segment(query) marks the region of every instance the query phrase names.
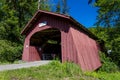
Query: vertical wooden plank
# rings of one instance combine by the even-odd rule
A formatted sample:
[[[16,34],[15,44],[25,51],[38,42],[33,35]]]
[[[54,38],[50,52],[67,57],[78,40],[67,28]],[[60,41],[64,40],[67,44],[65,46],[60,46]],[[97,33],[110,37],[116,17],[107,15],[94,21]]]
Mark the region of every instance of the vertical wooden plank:
[[[39,55],[42,53],[38,52],[38,48],[34,46],[30,46],[30,61],[36,61],[41,60],[41,56]]]
[[[100,57],[99,56],[95,54],[99,54],[97,53],[98,49],[93,47],[96,47],[96,44],[93,39],[92,39],[82,32],[81,32],[76,29],[72,28],[72,33],[75,45],[76,45],[78,58],[79,59],[78,63],[80,64],[82,69],[85,70],[94,70],[98,68],[98,66],[99,68],[101,64],[99,58],[96,57]]]
[[[24,43],[23,53],[22,56],[22,60],[27,61],[29,61],[29,39],[30,38],[26,37]]]
[[[83,59],[82,51],[82,49],[80,53],[79,51],[81,48],[80,49],[78,44],[80,44],[78,38],[81,37],[82,36],[80,36],[76,33],[76,29],[75,31],[72,27],[71,30],[71,31],[74,43],[76,48],[77,54],[76,54],[78,58],[77,63],[78,61],[78,63],[81,67],[83,70],[87,68],[86,67]],[[78,36],[79,36],[79,37],[78,37]]]

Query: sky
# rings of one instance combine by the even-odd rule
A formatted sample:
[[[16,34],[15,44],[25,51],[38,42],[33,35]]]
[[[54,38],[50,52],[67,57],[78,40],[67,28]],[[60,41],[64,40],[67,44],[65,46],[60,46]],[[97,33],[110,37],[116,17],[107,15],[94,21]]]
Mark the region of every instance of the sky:
[[[97,11],[96,13],[97,9],[98,8],[93,7],[92,5],[88,5],[88,0],[68,0],[68,5],[70,8],[69,12],[70,16],[71,16],[77,21],[83,25],[88,28],[89,27],[93,27],[95,22],[96,22]]]

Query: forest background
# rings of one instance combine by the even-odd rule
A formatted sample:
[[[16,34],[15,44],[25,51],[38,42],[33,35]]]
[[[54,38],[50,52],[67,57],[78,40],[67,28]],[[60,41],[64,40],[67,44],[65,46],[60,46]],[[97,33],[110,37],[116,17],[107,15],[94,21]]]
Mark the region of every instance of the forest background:
[[[39,4],[41,5],[39,7],[38,4],[38,0],[0,0],[0,63],[9,62],[13,63],[13,62],[17,60],[21,60],[23,46],[24,40],[25,37],[20,35],[21,30],[23,29],[25,25],[31,18],[38,9],[55,12],[55,13],[59,13],[69,15],[69,11],[70,11],[69,7],[67,4],[68,0],[57,0],[57,3],[54,3],[54,4],[48,0],[40,0]],[[105,47],[105,52],[101,52],[105,55],[103,56],[102,54],[102,59],[101,61],[106,65],[103,65],[104,69],[107,67],[110,68],[115,68],[116,65],[117,69],[120,68],[120,0],[88,0],[88,5],[93,6],[98,8],[98,11],[97,9],[98,14],[96,18],[97,20],[94,27],[92,27],[92,26],[88,28],[91,32],[95,34],[99,39],[104,41]]]

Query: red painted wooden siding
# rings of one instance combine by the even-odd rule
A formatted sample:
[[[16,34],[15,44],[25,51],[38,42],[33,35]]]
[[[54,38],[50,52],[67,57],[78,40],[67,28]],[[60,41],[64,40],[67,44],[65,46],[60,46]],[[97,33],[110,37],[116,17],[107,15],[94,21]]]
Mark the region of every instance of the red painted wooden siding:
[[[26,37],[24,42],[24,46],[23,50],[22,59],[24,61],[29,61],[29,39],[30,38]]]
[[[76,49],[77,49],[78,63],[79,64],[80,64],[82,69],[85,70],[94,70],[100,67],[101,65],[101,64],[98,53],[99,49],[98,49],[96,41],[87,36],[86,34],[77,30],[78,29],[71,28],[71,30],[73,37],[74,41],[73,39]]]
[[[26,38],[24,43],[24,47],[22,59],[25,61],[34,61],[39,60],[41,59],[38,53],[36,48],[31,46],[30,45],[30,38],[37,32],[50,28],[56,28],[60,30],[61,34],[61,46],[62,52],[61,50],[62,58],[62,62],[68,61],[76,63],[80,65],[83,71],[84,70],[94,70],[101,66],[101,64],[99,59],[98,50],[100,49],[98,49],[96,41],[91,38],[84,33],[74,28],[75,26],[61,18],[59,18],[55,16],[42,15],[42,17],[40,17],[38,21],[37,21],[33,27],[33,29],[29,31],[26,35]],[[38,24],[42,22],[45,22],[43,21],[47,21],[47,25],[43,27],[38,27]]]
[[[63,30],[62,35],[62,42],[61,40],[62,44],[62,60],[63,62],[67,61],[71,62],[78,63],[77,54],[77,53],[74,43],[73,38],[71,34],[70,29],[69,32],[64,32]]]
[[[35,23],[37,24],[35,24],[33,29],[28,33],[27,33],[24,44],[24,48],[23,53],[22,60],[27,61],[31,61],[31,58],[29,57],[31,53],[29,50],[30,48],[30,39],[32,36],[33,35],[37,32],[47,29],[52,28],[56,28],[60,30],[61,33],[64,29],[65,32],[69,31],[66,29],[65,31],[64,27],[68,27],[67,24],[68,23],[65,23],[63,19],[52,16],[43,15],[45,16],[43,17],[41,17],[38,22]],[[43,21],[47,21],[47,25],[43,27],[38,27],[38,24],[42,22],[45,22]],[[26,47],[27,44],[28,47]]]
[[[30,61],[36,61],[41,60],[41,54],[39,50],[38,52],[38,47],[32,46],[29,47],[29,53],[30,51],[29,56]]]

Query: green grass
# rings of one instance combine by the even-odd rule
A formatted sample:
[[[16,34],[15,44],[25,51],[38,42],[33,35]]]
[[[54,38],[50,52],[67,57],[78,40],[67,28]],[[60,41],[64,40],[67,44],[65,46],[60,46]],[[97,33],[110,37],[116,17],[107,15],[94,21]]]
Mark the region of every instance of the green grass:
[[[0,65],[12,64],[10,62],[0,62]]]
[[[26,62],[19,60],[14,61],[13,63],[9,62],[5,61],[7,62],[0,62],[0,65],[4,65],[11,64],[17,64],[24,63]]]
[[[49,64],[42,66],[29,68],[25,69],[25,68],[22,69],[12,70],[0,72],[0,80],[119,80],[120,78],[120,72],[113,73],[97,72],[82,72],[79,67],[79,66],[76,65],[72,63],[67,63],[61,64],[61,63],[57,61],[54,61]]]
[[[99,78],[101,80],[120,80],[120,72],[111,73],[101,72],[86,72],[85,74],[89,76],[96,77],[94,78]]]

